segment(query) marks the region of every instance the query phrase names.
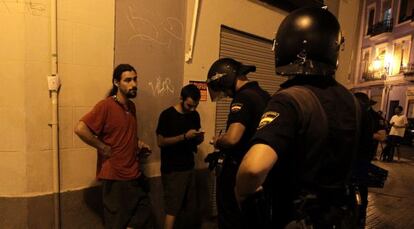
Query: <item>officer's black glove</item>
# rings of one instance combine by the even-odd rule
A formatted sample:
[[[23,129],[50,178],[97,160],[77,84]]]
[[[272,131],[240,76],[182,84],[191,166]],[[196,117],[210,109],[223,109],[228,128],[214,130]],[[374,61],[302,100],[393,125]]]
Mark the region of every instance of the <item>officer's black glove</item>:
[[[208,169],[212,171],[217,165],[220,154],[220,151],[215,151],[213,152],[208,154],[205,159],[204,161],[209,164]]]

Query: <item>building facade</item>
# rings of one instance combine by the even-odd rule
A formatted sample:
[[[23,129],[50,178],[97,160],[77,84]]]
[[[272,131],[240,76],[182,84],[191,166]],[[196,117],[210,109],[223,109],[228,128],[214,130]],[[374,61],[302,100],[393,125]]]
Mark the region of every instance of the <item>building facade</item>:
[[[392,117],[394,108],[399,105],[404,108],[404,112],[408,118],[414,118],[414,51],[413,47],[414,25],[414,1],[410,0],[364,0],[361,18],[362,22],[360,26],[359,35],[358,57],[356,63],[356,76],[354,79],[353,91],[358,91],[367,93],[371,98],[377,102],[374,108],[377,110],[381,110],[388,120]]]

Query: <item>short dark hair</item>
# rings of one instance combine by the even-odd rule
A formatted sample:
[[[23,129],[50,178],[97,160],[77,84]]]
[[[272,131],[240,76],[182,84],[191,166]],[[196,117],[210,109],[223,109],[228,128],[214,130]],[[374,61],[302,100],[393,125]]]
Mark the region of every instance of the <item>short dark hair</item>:
[[[369,98],[368,95],[362,92],[358,92],[354,93],[355,96],[363,107],[365,109],[369,109],[374,105],[377,103],[377,102]]]
[[[128,64],[120,64],[114,69],[113,73],[112,82],[113,86],[111,90],[109,91],[108,96],[108,97],[111,96],[116,95],[118,88],[115,84],[115,81],[119,81],[121,80],[121,76],[123,72],[128,71],[132,71],[136,73],[136,71],[134,67],[132,65]]]
[[[199,101],[201,97],[200,92],[196,85],[192,84],[188,84],[182,88],[180,96],[181,96],[183,100],[184,100],[189,97],[193,99],[195,101]]]
[[[403,107],[399,105],[394,108],[398,108],[402,111],[403,111]]]

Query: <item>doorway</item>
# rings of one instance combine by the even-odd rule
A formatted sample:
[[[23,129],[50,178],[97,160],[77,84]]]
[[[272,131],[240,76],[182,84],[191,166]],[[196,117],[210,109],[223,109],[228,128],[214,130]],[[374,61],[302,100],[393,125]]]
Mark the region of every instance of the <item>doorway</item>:
[[[395,107],[397,107],[399,104],[399,100],[391,100],[390,102],[389,109],[387,115],[387,120],[389,121],[392,117],[394,115],[394,111]]]

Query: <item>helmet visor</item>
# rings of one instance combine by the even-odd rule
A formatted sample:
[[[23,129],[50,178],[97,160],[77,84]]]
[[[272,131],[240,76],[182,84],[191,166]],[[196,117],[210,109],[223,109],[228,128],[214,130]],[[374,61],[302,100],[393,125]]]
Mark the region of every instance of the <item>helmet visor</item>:
[[[219,78],[215,80],[208,79],[207,82],[209,94],[212,101],[215,102],[221,99],[229,96],[226,92],[225,88],[223,86],[219,81],[222,80]]]
[[[323,63],[317,61],[307,60],[302,64],[300,63],[291,63],[287,65],[281,66],[277,66],[276,69],[276,74],[284,76],[305,75],[314,75],[331,76],[335,74],[336,68],[337,67],[333,66]]]
[[[226,92],[220,90],[216,90],[212,88],[208,87],[208,92],[209,90],[210,97],[213,102],[216,102],[224,98],[228,97],[227,93],[224,93]]]
[[[252,65],[245,65],[241,64],[239,70],[239,75],[245,75],[251,72],[255,72],[256,70],[256,66]]]

